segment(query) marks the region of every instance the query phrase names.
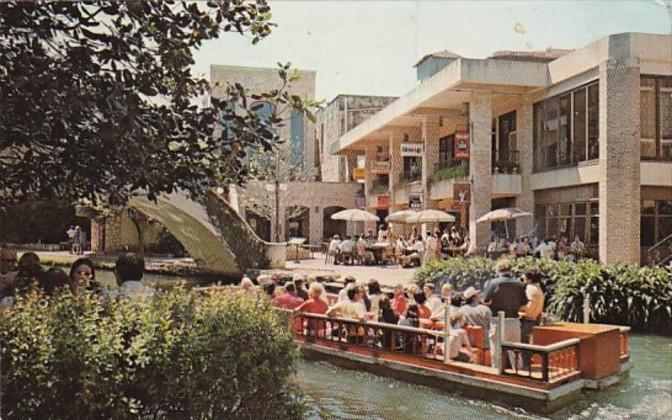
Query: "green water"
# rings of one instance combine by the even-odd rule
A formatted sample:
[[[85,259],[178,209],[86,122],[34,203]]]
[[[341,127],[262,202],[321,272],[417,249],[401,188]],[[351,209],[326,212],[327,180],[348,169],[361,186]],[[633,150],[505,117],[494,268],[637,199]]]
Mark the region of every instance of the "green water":
[[[509,418],[538,419],[543,418],[520,409],[506,407],[485,401],[463,397],[366,373],[338,368],[326,363],[300,360],[295,381],[304,392],[309,410],[309,419],[392,419],[396,420],[415,419],[504,419]],[[672,419],[672,338],[657,336],[631,334],[630,339],[630,351],[633,367],[628,378],[619,385],[600,392],[585,392],[583,397],[570,406],[553,414],[550,419]],[[194,285],[195,279],[153,275],[146,275],[142,282],[161,287],[183,280]],[[99,270],[96,274],[98,279],[107,285],[115,285],[112,272]]]
[[[483,401],[452,395],[426,387],[413,385],[361,372],[340,369],[323,362],[300,361],[296,382],[307,395],[307,402],[310,409],[309,419],[430,419],[453,418],[459,419],[508,418],[538,419],[543,418],[520,409],[510,408]],[[672,338],[653,336],[631,335],[630,340],[631,359],[634,365],[629,378],[619,385],[600,392],[586,392],[580,400],[549,417],[553,419],[672,419]]]

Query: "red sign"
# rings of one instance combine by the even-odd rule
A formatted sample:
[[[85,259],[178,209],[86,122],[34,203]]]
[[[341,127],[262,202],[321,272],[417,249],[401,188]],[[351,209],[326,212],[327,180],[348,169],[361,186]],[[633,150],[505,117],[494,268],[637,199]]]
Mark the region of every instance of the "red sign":
[[[390,195],[377,195],[377,203],[376,208],[379,209],[388,209],[390,206]]]
[[[454,138],[454,160],[469,160],[470,155],[469,132],[467,131],[456,131]]]

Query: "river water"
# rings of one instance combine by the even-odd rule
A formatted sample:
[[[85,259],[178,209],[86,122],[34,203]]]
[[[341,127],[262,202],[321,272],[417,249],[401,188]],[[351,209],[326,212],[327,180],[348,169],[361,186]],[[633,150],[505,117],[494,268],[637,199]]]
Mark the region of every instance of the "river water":
[[[458,419],[538,419],[545,418],[522,410],[473,399],[362,372],[338,368],[324,362],[313,362],[300,360],[295,381],[305,394],[309,412],[308,419],[392,419],[396,420],[453,418]],[[633,367],[628,378],[619,385],[600,392],[585,392],[583,398],[563,410],[558,411],[548,418],[555,419],[672,419],[672,338],[659,336],[630,334],[630,354]],[[194,279],[147,275],[144,282],[162,285],[174,284],[176,280],[183,280],[193,284]],[[114,284],[114,279],[111,272],[101,270],[95,274],[105,284]]]
[[[543,418],[520,409],[507,408],[496,404],[450,394],[422,386],[413,385],[367,373],[336,368],[324,362],[300,361],[296,382],[307,395],[310,419],[432,419],[449,418],[464,419],[507,418],[538,419]],[[635,364],[628,379],[618,386],[599,392],[586,392],[581,400],[549,417],[553,419],[672,419],[672,338],[638,335],[630,336],[631,361]]]

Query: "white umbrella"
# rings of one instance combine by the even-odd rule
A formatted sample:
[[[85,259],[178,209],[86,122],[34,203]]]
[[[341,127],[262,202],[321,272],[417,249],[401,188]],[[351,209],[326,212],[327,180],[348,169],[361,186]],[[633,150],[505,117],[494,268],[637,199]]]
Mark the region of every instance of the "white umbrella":
[[[410,210],[403,210],[391,213],[385,219],[386,222],[399,223],[406,223],[407,217],[413,216],[417,214],[417,212],[409,209]]]
[[[354,222],[375,222],[379,221],[379,217],[368,212],[358,209],[349,209],[340,211],[332,215],[330,219],[337,220],[342,220]]]
[[[495,210],[489,212],[477,219],[477,223],[488,222],[492,222],[513,220],[518,218],[525,217],[530,217],[534,215],[529,212],[524,211],[518,208],[504,208]],[[508,241],[509,235],[508,223],[505,223],[506,235]]]
[[[439,210],[429,209],[418,212],[414,215],[409,216],[406,220],[407,223],[428,223],[451,222],[455,222],[455,217],[448,213]]]
[[[511,220],[523,217],[528,217],[533,216],[533,214],[522,210],[517,208],[505,208],[494,210],[489,212],[477,219],[477,223],[502,221]]]

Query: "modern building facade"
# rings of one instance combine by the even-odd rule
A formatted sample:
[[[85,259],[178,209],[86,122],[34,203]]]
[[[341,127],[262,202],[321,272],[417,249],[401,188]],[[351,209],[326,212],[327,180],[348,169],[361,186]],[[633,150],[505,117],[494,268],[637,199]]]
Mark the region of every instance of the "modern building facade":
[[[647,248],[672,234],[672,36],[666,35],[627,33],[608,36],[577,50],[549,50],[541,52],[499,52],[485,59],[464,58],[449,52],[426,56],[416,66],[420,85],[337,139],[329,151],[345,158],[350,171],[357,161],[364,164],[365,198],[362,207],[380,214],[406,208],[439,208],[453,213],[469,231],[471,246],[484,247],[493,226],[475,221],[491,209],[514,206],[533,213],[534,217],[518,219],[510,228],[518,235],[534,233],[539,237],[580,237],[604,263],[640,263]]]

